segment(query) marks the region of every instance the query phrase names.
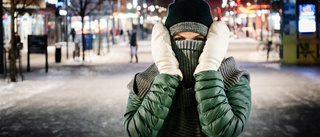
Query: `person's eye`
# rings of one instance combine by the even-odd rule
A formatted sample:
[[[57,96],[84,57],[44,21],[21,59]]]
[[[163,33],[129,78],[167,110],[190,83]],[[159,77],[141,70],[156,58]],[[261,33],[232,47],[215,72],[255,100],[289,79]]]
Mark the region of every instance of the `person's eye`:
[[[204,38],[196,38],[195,40],[201,41],[205,41]]]
[[[181,37],[174,37],[176,38],[172,38],[175,40],[185,40]]]

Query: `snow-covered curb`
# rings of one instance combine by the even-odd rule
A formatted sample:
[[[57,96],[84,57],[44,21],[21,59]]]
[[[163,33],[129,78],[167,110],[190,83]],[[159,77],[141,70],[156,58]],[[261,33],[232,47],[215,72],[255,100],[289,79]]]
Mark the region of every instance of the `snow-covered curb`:
[[[57,87],[62,87],[60,86],[64,85],[64,82],[60,80],[44,80],[38,81],[24,81],[15,83],[11,83],[7,84],[0,83],[0,110],[8,108],[12,106],[19,101],[25,99],[29,98],[37,94],[49,91]]]

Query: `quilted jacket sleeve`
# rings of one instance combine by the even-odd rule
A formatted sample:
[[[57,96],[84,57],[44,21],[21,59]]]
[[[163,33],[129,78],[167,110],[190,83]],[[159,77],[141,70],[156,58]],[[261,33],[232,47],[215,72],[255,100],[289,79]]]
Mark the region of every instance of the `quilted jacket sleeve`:
[[[196,82],[195,87],[195,94],[198,105],[199,118],[202,129],[202,132],[211,137],[217,137],[224,136],[229,137],[234,136],[238,136],[243,130],[247,120],[248,120],[251,108],[251,89],[249,84],[249,80],[244,76],[240,77],[240,81],[231,87],[226,92],[224,89],[223,79],[221,73],[216,71],[211,70],[201,72],[195,75]]]
[[[129,97],[127,105],[126,112],[124,116],[125,120],[124,122],[125,128],[129,136],[134,137],[152,137],[157,135],[163,124],[167,116],[168,116],[169,110],[172,104],[172,100],[174,96],[179,83],[178,77],[166,74],[160,74],[155,77],[155,79],[150,89],[150,90],[144,98],[139,97],[132,91],[130,91]]]

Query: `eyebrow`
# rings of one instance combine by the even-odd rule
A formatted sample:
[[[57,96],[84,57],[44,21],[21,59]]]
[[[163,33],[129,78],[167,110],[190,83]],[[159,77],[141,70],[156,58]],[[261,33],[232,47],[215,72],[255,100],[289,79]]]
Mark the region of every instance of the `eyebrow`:
[[[196,37],[205,37],[200,34],[193,36]],[[176,35],[172,37],[179,37],[177,36],[183,37],[185,37],[179,34]]]
[[[205,36],[203,36],[199,34],[199,35],[194,36],[196,37],[200,37],[198,36],[203,37]]]
[[[179,34],[177,34],[174,36],[172,37],[178,37],[176,36],[184,37]]]

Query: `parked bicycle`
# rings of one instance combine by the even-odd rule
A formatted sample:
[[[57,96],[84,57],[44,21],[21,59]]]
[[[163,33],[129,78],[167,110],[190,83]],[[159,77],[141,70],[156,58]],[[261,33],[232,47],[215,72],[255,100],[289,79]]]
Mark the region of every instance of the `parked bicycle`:
[[[280,49],[280,44],[278,43],[273,44],[273,42],[269,40],[267,42],[263,42],[258,44],[257,49],[258,54],[262,55],[266,55],[267,57],[267,61],[269,60],[269,56],[270,54],[274,54],[279,55]]]

